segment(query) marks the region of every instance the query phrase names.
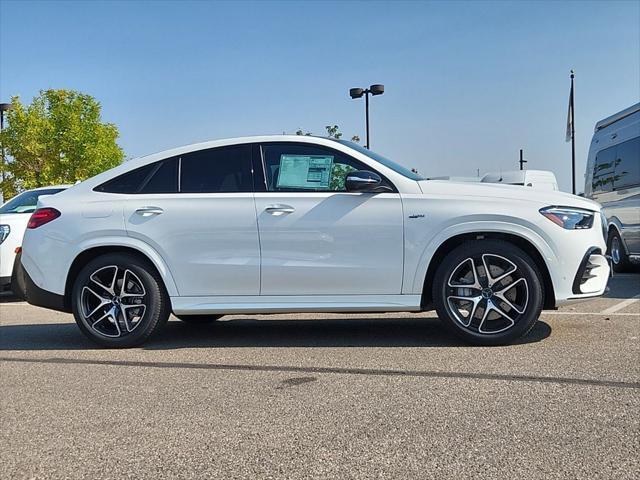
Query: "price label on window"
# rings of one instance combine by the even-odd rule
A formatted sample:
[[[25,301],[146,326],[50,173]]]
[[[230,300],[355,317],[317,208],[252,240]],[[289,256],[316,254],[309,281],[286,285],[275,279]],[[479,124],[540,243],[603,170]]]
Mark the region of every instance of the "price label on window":
[[[282,154],[280,160],[277,187],[282,188],[328,189],[329,187],[334,156],[306,155],[292,155]]]

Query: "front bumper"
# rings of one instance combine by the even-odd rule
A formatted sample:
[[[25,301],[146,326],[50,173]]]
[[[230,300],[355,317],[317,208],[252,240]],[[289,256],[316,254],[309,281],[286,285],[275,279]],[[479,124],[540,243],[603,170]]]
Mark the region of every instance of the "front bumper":
[[[574,279],[572,286],[572,290],[573,294],[581,298],[585,295],[596,296],[602,294],[606,288],[611,271],[608,259],[603,254],[600,248],[594,247],[586,252]]]
[[[566,230],[558,228],[547,230],[548,238],[548,244],[553,248],[553,255],[545,258],[551,276],[554,289],[556,307],[579,300],[592,298],[602,295],[606,290],[611,269],[605,254],[606,248],[605,231],[594,222],[593,228],[581,230]]]

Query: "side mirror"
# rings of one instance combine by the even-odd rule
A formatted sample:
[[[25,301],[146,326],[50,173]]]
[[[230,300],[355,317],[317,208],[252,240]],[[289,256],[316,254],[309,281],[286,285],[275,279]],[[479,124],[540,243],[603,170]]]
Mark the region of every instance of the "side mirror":
[[[370,171],[359,170],[350,172],[346,175],[345,186],[346,190],[355,192],[359,191],[361,192],[374,191],[381,186],[382,180],[378,174]]]

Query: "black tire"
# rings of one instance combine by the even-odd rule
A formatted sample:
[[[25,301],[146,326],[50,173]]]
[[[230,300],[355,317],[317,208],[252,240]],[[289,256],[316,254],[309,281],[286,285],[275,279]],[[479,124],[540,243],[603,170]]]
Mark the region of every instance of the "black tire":
[[[632,269],[632,265],[626,252],[623,241],[616,229],[612,229],[609,233],[607,243],[607,253],[611,258],[611,262],[613,267],[613,271],[617,273],[622,273],[630,271]]]
[[[153,334],[159,331],[167,322],[170,311],[170,303],[161,278],[153,266],[146,260],[134,255],[123,253],[114,253],[100,256],[89,262],[80,272],[75,281],[72,292],[72,309],[76,322],[83,333],[91,340],[103,346],[113,348],[126,348],[142,344]],[[108,289],[99,285],[107,285],[116,295],[111,294]],[[95,308],[99,309],[94,315],[88,315]],[[110,278],[112,273],[115,278],[113,287]],[[101,303],[110,299],[110,302],[99,308]],[[95,321],[107,313],[103,320]],[[127,287],[122,289],[125,278]]]
[[[476,345],[501,345],[508,344],[530,332],[540,315],[544,299],[542,278],[534,261],[524,251],[510,243],[504,241],[487,239],[462,244],[447,255],[437,269],[432,288],[433,299],[439,317],[448,329],[468,343]],[[487,278],[483,264],[484,259],[493,278]],[[472,272],[469,258],[473,264]],[[464,316],[465,310],[468,316]]]
[[[224,315],[174,315],[183,322],[191,324],[196,324],[200,325],[213,323],[222,317]]]

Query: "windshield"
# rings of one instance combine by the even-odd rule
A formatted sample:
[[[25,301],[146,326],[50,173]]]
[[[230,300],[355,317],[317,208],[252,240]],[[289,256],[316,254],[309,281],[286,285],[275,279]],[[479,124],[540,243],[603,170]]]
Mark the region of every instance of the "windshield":
[[[0,214],[27,213],[33,213],[36,209],[38,198],[43,195],[49,195],[57,193],[65,189],[63,188],[50,188],[52,189],[47,189],[26,191],[16,196],[0,207]]]
[[[391,169],[396,172],[408,178],[417,181],[426,179],[418,174],[390,160],[385,157],[374,152],[354,142],[343,140],[338,140],[339,143],[346,145]]]

